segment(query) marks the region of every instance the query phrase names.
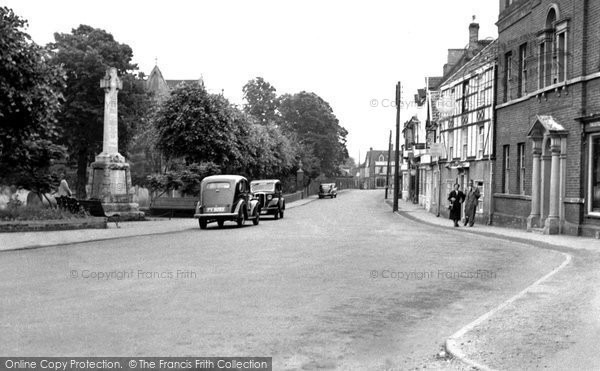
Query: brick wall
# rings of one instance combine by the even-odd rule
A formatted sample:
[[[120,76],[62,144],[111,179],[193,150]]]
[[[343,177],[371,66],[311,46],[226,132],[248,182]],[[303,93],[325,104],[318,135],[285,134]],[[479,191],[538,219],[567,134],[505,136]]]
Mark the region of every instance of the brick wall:
[[[584,9],[584,0],[526,0],[516,1],[505,10],[505,0],[500,0],[498,65],[497,104],[503,105],[505,95],[515,99],[520,95],[518,91],[519,47],[527,42],[527,60],[528,72],[526,88],[528,94],[538,90],[538,33],[545,28],[546,18],[551,5],[556,4],[558,11],[557,22],[569,18],[567,39],[568,65],[567,80],[600,72],[600,1],[588,0],[588,9]],[[526,142],[525,170],[525,195],[531,195],[532,146],[527,134],[537,115],[550,115],[567,130],[566,171],[566,198],[586,198],[586,145],[581,123],[576,119],[582,116],[600,113],[600,78],[588,82],[569,85],[566,89],[557,89],[496,109],[496,154],[494,192],[503,193],[503,147],[510,144],[510,172],[509,193],[518,194],[517,173],[517,143]],[[498,219],[517,225],[527,211],[522,208],[523,203],[507,198],[499,198],[494,201]],[[585,223],[582,204],[569,204],[564,207],[566,222],[575,225]],[[505,74],[507,69],[505,55],[512,51],[514,79],[510,83],[511,91],[505,90]],[[588,21],[587,31],[584,35],[584,18]]]

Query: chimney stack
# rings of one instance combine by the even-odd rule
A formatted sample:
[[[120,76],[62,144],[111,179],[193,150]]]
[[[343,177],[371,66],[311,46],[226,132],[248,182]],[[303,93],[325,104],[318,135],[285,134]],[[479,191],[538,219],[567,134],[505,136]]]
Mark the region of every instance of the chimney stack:
[[[469,50],[473,50],[477,48],[478,44],[479,36],[479,28],[480,28],[479,24],[475,22],[475,16],[473,16],[473,21],[469,26]]]

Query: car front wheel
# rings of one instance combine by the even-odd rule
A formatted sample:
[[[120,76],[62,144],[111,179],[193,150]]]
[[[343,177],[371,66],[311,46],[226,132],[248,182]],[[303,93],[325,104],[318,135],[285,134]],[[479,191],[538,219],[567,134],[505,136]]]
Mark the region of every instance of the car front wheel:
[[[283,209],[279,211],[279,214],[280,218],[284,218],[284,211]]]
[[[275,211],[274,215],[274,219],[277,220],[279,219],[280,215],[279,209]]]
[[[199,225],[200,229],[206,229],[207,227],[207,221],[202,219],[199,219]]]
[[[255,211],[255,215],[254,215],[255,217],[252,222],[253,222],[253,226],[254,224],[255,226],[259,224],[260,218],[260,213],[257,211]]]

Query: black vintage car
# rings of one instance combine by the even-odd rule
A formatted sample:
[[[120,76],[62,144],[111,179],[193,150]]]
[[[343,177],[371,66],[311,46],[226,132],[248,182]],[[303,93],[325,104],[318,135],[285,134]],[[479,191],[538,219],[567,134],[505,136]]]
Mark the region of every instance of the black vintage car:
[[[200,198],[196,205],[194,217],[199,220],[199,225],[201,229],[206,229],[208,223],[217,221],[219,227],[222,227],[225,221],[235,221],[239,227],[243,226],[246,220],[252,220],[254,225],[258,225],[260,220],[259,205],[258,201],[251,196],[250,187],[247,179],[241,176],[235,175],[218,175],[204,178],[201,184]]]
[[[284,218],[285,202],[282,191],[282,185],[280,181],[276,179],[267,179],[265,180],[255,180],[250,183],[251,191],[254,196],[259,202],[261,215],[273,215],[275,219]]]
[[[318,195],[320,199],[327,197],[336,198],[337,196],[337,187],[335,183],[321,183],[319,187],[319,193]]]

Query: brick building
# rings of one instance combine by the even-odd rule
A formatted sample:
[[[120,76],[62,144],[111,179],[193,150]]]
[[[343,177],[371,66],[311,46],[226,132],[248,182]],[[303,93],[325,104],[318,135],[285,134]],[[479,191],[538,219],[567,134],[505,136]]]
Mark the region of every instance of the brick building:
[[[579,0],[500,0],[498,26],[498,57],[495,152],[493,221],[497,224],[542,230],[548,234],[596,235],[600,230],[600,94],[600,1]]]
[[[360,171],[359,180],[361,189],[384,189],[386,185],[386,180],[388,161],[388,150],[374,150],[370,148],[365,157],[365,161],[360,166]],[[389,188],[393,189],[394,164],[395,152],[393,149],[391,152],[389,183]]]

